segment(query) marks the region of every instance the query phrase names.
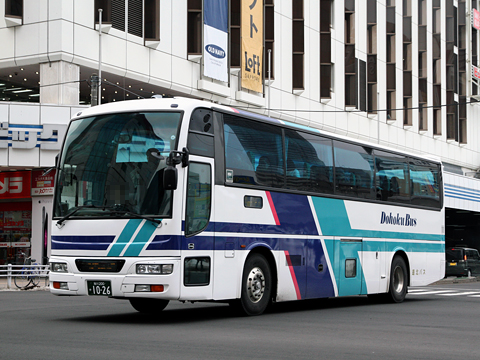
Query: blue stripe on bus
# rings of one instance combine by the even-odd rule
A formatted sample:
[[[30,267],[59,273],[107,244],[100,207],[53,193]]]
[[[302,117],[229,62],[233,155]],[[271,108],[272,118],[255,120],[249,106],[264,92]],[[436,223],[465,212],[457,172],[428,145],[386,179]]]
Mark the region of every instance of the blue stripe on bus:
[[[115,236],[58,236],[52,235],[51,242],[51,246],[52,250],[62,249],[63,250],[105,250],[108,248],[115,238]]]
[[[130,219],[125,226],[123,230],[117,240],[113,245],[107,255],[108,256],[119,256],[122,252],[125,247],[130,241],[132,237],[136,230],[143,220],[141,219]]]

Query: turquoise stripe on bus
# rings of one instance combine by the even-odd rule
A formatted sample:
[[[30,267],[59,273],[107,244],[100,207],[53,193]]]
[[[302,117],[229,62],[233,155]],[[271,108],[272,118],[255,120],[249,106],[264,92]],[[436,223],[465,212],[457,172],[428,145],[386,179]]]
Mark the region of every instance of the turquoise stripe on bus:
[[[328,198],[312,197],[312,201],[318,218],[321,230],[323,235],[328,236],[358,237],[365,238],[376,238],[395,239],[418,240],[445,241],[444,235],[426,234],[402,232],[383,231],[352,229],[348,216],[345,205],[343,200]]]
[[[156,224],[150,221],[145,221],[144,225],[143,225],[135,238],[128,246],[123,256],[139,256],[139,255],[143,248],[150,238],[151,236],[157,228]]]
[[[141,219],[130,219],[126,225],[117,240],[113,245],[107,255],[108,256],[119,256],[125,247],[130,241],[132,237],[136,230],[143,220]]]

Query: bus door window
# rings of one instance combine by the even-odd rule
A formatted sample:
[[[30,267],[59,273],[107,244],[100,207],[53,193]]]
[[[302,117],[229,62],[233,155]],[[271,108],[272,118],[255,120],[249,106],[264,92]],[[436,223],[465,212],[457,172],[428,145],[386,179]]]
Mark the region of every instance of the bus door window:
[[[204,230],[207,226],[210,218],[211,208],[211,168],[209,164],[197,163],[191,162],[188,169],[187,200],[185,222],[185,235],[189,236],[197,234]]]
[[[195,110],[192,115],[189,127],[189,131],[187,147],[192,155],[197,155],[201,156],[214,157],[214,137],[213,114],[212,110],[200,108]]]

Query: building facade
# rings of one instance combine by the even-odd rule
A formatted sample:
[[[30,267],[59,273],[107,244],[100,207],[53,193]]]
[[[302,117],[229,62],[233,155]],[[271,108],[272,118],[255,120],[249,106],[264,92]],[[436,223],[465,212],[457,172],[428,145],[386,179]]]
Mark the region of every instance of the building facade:
[[[0,176],[19,178],[18,171],[30,173],[30,188],[38,177],[32,172],[51,168],[70,116],[91,103],[92,74],[101,75],[100,102],[124,101],[154,94],[193,97],[231,106],[399,149],[442,158],[457,190],[446,187],[447,223],[447,243],[480,247],[473,238],[476,207],[477,171],[480,167],[479,85],[479,0],[129,0],[128,0],[0,0],[0,132]],[[31,217],[30,223],[16,232],[29,238],[34,257],[40,257],[45,218],[52,212],[48,205],[52,195],[37,196],[32,189],[28,198],[0,198],[0,209],[3,213],[3,225],[9,221],[12,211],[22,212],[22,217]],[[217,49],[209,46],[210,26],[224,31],[226,45]],[[8,227],[3,226],[4,262],[15,237],[7,234]],[[249,56],[247,39],[259,37],[260,49],[255,56]],[[211,75],[211,63],[223,68],[220,75]],[[470,220],[459,225],[459,211],[464,211]],[[215,9],[213,18],[208,16],[211,8]],[[209,60],[213,50],[217,59]],[[226,14],[220,13],[226,4]]]

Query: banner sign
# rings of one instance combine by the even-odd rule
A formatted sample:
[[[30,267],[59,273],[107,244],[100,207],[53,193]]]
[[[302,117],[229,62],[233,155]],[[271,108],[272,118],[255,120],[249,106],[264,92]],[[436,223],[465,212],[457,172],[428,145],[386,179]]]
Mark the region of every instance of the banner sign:
[[[204,25],[203,29],[204,35],[204,75],[217,80],[228,82],[228,0],[204,0]]]
[[[472,25],[476,30],[480,30],[480,13],[478,10],[474,9],[472,9]]]
[[[242,56],[242,87],[248,89],[258,92],[263,92],[263,76],[262,72],[263,58],[263,0],[241,0],[241,14]]]
[[[477,79],[480,79],[480,69],[474,65],[472,65],[472,76]]]
[[[31,172],[29,171],[19,171],[15,172],[0,172],[0,199],[28,198],[30,198]]]
[[[45,195],[53,195],[54,191],[55,170],[50,171],[48,174],[43,175],[45,171],[41,170],[33,170],[32,173],[32,183],[31,194],[32,196]]]

